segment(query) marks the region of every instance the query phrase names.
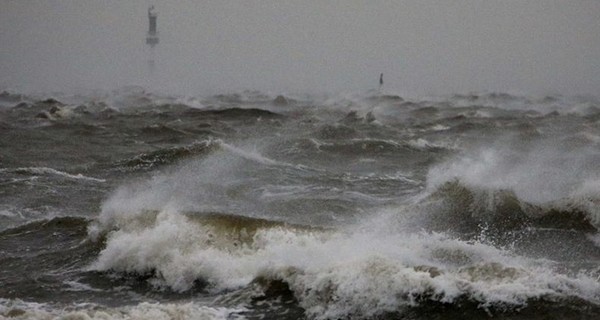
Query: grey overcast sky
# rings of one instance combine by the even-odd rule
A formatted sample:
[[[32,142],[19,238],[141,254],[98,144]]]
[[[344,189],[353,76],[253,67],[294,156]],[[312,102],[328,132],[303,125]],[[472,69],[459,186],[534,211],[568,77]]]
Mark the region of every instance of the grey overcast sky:
[[[482,91],[503,91],[537,94],[600,94],[600,0],[500,0],[328,1],[324,0],[274,1],[181,0],[177,1],[49,0],[0,0],[0,87],[26,91],[39,91],[87,89],[107,89],[127,85],[157,86],[168,92],[199,94],[251,89],[280,92],[319,92],[365,90],[376,87],[380,71],[385,74],[385,90],[418,94]],[[147,9],[151,3],[157,8],[160,43],[154,50],[156,69],[153,78],[149,77],[147,62],[151,54],[144,41],[148,26]]]

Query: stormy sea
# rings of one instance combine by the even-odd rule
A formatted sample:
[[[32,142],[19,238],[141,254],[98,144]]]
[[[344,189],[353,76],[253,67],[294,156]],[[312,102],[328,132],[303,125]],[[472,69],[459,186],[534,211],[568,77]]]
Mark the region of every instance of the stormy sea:
[[[556,95],[536,97],[492,92],[411,98],[377,90],[337,94],[284,94],[247,91],[201,96],[167,95],[135,86],[106,92],[28,94],[12,91],[0,92],[0,318],[15,319],[569,319],[600,319],[600,101],[593,97]]]

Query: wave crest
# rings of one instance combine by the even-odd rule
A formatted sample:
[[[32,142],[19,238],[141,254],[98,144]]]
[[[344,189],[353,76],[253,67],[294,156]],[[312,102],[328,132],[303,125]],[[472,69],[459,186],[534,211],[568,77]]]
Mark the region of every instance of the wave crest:
[[[514,256],[507,252],[482,243],[458,240],[439,233],[387,233],[379,231],[335,230],[290,225],[273,221],[219,214],[187,213],[164,210],[159,212],[136,214],[137,220],[122,220],[110,226],[105,247],[92,267],[96,270],[152,275],[154,284],[168,287],[177,291],[190,290],[197,281],[207,284],[209,290],[217,292],[242,289],[258,284],[264,294],[281,295],[288,289],[310,318],[333,319],[342,317],[367,318],[388,313],[400,313],[432,303],[452,304],[465,300],[482,307],[497,308],[519,308],[536,299],[582,299],[594,304],[600,304],[600,283],[586,275],[570,276],[559,274],[543,262]]]

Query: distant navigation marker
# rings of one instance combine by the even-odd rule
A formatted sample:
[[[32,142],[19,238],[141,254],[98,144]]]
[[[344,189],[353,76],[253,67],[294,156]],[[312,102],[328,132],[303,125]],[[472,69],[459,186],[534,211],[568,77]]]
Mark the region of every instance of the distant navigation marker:
[[[150,45],[151,48],[154,48],[155,45],[159,43],[159,41],[157,29],[157,13],[154,12],[154,6],[150,6],[148,10],[149,27],[146,39],[146,44]]]
[[[151,74],[153,73],[155,68],[154,53],[154,48],[159,42],[157,27],[157,14],[154,10],[154,6],[150,6],[148,10],[148,14],[149,24],[148,32],[146,38],[146,44],[150,46],[150,53],[151,57],[148,60],[148,67]]]

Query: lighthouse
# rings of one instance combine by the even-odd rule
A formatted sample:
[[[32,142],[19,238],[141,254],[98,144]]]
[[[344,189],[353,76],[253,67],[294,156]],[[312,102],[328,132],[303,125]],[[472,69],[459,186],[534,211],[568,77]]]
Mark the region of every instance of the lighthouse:
[[[148,31],[146,37],[146,43],[150,48],[150,56],[148,60],[148,68],[150,75],[153,75],[155,69],[154,48],[159,42],[157,27],[157,14],[154,10],[154,6],[150,6],[148,9],[148,20],[149,24]]]
[[[150,6],[148,10],[149,27],[146,39],[146,44],[150,46],[153,49],[155,45],[159,43],[159,41],[157,29],[157,15],[154,11],[154,6]]]

